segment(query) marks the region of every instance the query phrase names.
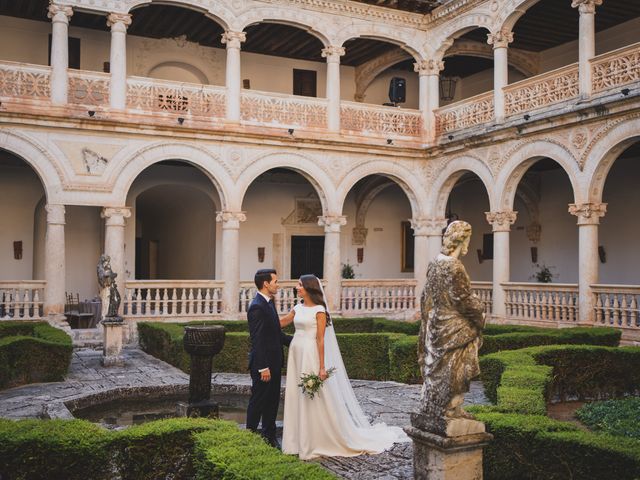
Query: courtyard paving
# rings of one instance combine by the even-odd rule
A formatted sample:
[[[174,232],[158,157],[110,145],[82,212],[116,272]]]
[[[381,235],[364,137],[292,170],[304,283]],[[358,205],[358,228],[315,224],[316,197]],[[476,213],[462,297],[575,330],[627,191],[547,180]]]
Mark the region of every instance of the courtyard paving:
[[[100,365],[101,352],[89,349],[74,350],[69,373],[65,382],[33,384],[0,391],[0,417],[15,419],[26,418],[72,418],[68,406],[75,409],[91,403],[127,393],[138,396],[142,394],[156,395],[160,393],[175,394],[187,391],[189,379],[185,373],[137,349],[124,349],[126,366],[105,368]],[[409,425],[409,413],[417,408],[421,386],[387,382],[353,380],[352,384],[357,397],[370,420],[398,426]],[[320,464],[340,477],[348,479],[375,479],[384,480],[412,478],[412,443],[405,443],[379,455],[366,455],[348,458],[327,458],[319,460]],[[213,373],[214,393],[232,393],[249,394],[251,380],[247,374]],[[466,404],[479,404],[488,403],[480,383],[475,381],[466,399]]]

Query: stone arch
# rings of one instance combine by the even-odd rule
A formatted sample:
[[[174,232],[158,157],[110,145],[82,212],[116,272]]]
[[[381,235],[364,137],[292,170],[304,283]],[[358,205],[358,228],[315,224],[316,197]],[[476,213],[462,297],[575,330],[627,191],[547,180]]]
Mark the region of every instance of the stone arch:
[[[140,149],[120,160],[110,173],[110,183],[114,185],[113,190],[113,198],[120,205],[125,205],[129,191],[133,183],[140,173],[150,166],[165,160],[178,160],[192,164],[197,167],[209,178],[216,189],[219,196],[222,210],[226,209],[229,202],[230,194],[233,190],[233,183],[220,164],[218,158],[207,150],[187,144],[181,144],[157,143]]]
[[[63,203],[61,198],[65,182],[65,176],[62,169],[55,160],[53,155],[44,147],[24,134],[5,129],[0,129],[0,149],[4,150],[18,157],[30,166],[39,178],[44,190],[47,203]]]
[[[236,186],[237,197],[235,197],[233,207],[238,210],[241,210],[243,201],[250,186],[260,175],[274,168],[284,168],[295,172],[303,176],[314,188],[320,199],[322,205],[323,213],[328,214],[335,212],[335,200],[328,194],[335,189],[326,172],[318,166],[318,161],[308,157],[299,154],[289,153],[270,153],[257,158],[250,162],[249,167],[245,169],[237,181]]]
[[[445,53],[451,46],[454,40],[469,31],[479,28],[483,28],[490,32],[492,31],[493,23],[491,16],[480,12],[475,12],[464,15],[455,21],[450,23],[441,31],[437,35],[430,44],[426,44],[425,47],[430,53],[430,58],[436,60],[440,60],[444,57]]]
[[[495,22],[496,26],[495,30],[498,31],[503,30],[512,31],[517,22],[526,12],[529,8],[539,2],[541,0],[508,0],[501,8]]]
[[[495,193],[493,188],[494,180],[490,170],[485,163],[476,157],[468,156],[462,156],[447,162],[445,167],[432,184],[433,186],[428,204],[430,209],[428,217],[433,218],[442,218],[445,216],[447,201],[456,183],[465,173],[470,172],[479,177],[483,184],[487,193],[490,209],[494,211],[495,199]]]
[[[616,125],[612,128],[601,131],[592,141],[588,149],[589,154],[585,162],[583,174],[585,187],[589,190],[581,192],[586,202],[601,203],[604,188],[609,171],[620,154],[633,143],[640,141],[640,118],[634,118]]]
[[[515,150],[507,154],[507,160],[501,169],[496,182],[496,191],[498,195],[497,208],[507,210],[513,209],[514,202],[517,188],[524,175],[531,166],[539,160],[546,157],[550,158],[559,164],[567,175],[571,184],[575,202],[580,203],[579,192],[578,165],[570,151],[562,145],[552,140],[540,140],[517,146]]]
[[[174,60],[172,61],[163,61],[154,65],[147,71],[145,76],[148,78],[153,78],[152,73],[156,70],[163,67],[175,67],[180,68],[194,75],[199,80],[202,85],[209,85],[210,83],[209,79],[203,71],[191,64],[181,60]]]
[[[406,31],[390,26],[383,26],[367,23],[356,23],[340,30],[335,37],[333,41],[336,46],[341,46],[349,40],[360,38],[364,38],[376,40],[397,45],[405,51],[418,62],[422,60],[421,49],[421,35],[416,35],[416,30]]]
[[[348,194],[358,181],[370,175],[379,175],[384,176],[392,180],[401,187],[407,196],[410,203],[413,217],[416,218],[423,216],[426,199],[423,193],[424,188],[415,174],[404,167],[393,164],[387,161],[372,161],[361,165],[351,170],[340,182],[336,190],[336,200],[339,208],[337,211],[341,213],[344,208],[344,203]]]
[[[292,26],[303,30],[319,39],[325,47],[331,44],[328,34],[325,32],[326,22],[320,15],[307,11],[302,12],[297,10],[269,7],[263,7],[261,8],[252,8],[240,15],[234,22],[234,28],[238,31],[242,31],[251,25],[259,23],[275,23]]]
[[[207,189],[202,185],[184,181],[181,179],[168,179],[170,180],[165,180],[160,183],[153,183],[152,185],[144,186],[139,186],[137,189],[134,182],[132,185],[127,194],[127,199],[136,198],[148,190],[156,187],[165,186],[174,186],[189,187],[199,191],[208,197],[216,207],[217,210],[222,210],[220,203],[220,199],[216,196],[212,194],[211,190]]]
[[[228,30],[232,24],[235,17],[234,13],[222,2],[212,2],[205,0],[164,0],[160,1],[154,0],[128,0],[125,2],[125,13],[129,13],[134,9],[146,5],[156,4],[171,5],[185,8],[197,11],[202,13],[207,17],[219,24],[224,30]]]

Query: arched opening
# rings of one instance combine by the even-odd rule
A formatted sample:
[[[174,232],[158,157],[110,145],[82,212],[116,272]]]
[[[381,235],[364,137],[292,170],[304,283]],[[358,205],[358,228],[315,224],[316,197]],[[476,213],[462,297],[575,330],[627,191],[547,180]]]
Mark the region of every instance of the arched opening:
[[[296,279],[303,274],[314,274],[322,278],[324,274],[324,228],[318,225],[318,217],[323,215],[322,203],[314,186],[301,173],[285,168],[273,168],[258,176],[249,186],[243,199],[242,210],[246,212],[247,220],[241,225],[240,246],[240,275],[250,289],[256,270],[263,268],[275,268],[282,280]],[[286,286],[290,284],[281,282]]]
[[[126,226],[126,268],[129,278],[139,280],[210,280],[216,278],[216,256],[218,252],[219,237],[215,219],[220,202],[218,194],[210,179],[195,166],[181,160],[169,160],[152,165],[140,173],[130,188],[126,204],[132,208],[132,215]]]
[[[410,202],[406,194],[395,180],[383,175],[374,174],[364,177],[353,186],[345,198],[343,213],[347,218],[347,223],[342,230],[342,252],[343,278],[366,279],[414,279],[414,238],[410,220],[413,216]]]
[[[640,192],[629,180],[640,178],[640,139],[635,139],[616,159],[608,173],[605,181],[602,201],[607,204],[607,211],[605,216],[600,219],[599,236],[599,283],[607,284],[640,285],[640,257],[633,246],[633,239],[637,238],[639,226],[631,212],[637,212],[640,207]]]

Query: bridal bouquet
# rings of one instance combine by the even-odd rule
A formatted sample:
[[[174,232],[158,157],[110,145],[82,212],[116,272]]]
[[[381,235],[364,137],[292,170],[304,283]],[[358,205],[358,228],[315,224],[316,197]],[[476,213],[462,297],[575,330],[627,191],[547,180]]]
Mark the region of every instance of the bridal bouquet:
[[[301,389],[303,394],[308,395],[312,400],[318,392],[322,386],[324,381],[316,374],[310,373],[312,374],[303,374],[300,378],[300,382],[298,385]],[[333,367],[326,371],[327,375],[327,379],[337,370]]]

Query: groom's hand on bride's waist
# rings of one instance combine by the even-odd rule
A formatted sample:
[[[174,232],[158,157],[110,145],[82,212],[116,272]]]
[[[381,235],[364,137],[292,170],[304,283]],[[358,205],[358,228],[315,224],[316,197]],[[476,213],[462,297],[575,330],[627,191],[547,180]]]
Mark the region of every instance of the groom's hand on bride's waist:
[[[268,368],[263,369],[259,370],[259,372],[261,376],[261,380],[264,382],[268,382],[271,380],[271,376],[270,369]]]

